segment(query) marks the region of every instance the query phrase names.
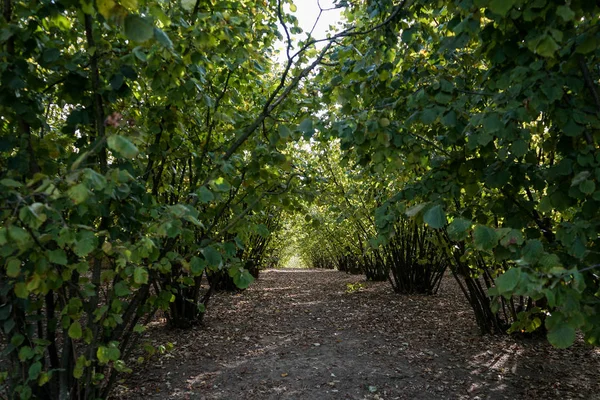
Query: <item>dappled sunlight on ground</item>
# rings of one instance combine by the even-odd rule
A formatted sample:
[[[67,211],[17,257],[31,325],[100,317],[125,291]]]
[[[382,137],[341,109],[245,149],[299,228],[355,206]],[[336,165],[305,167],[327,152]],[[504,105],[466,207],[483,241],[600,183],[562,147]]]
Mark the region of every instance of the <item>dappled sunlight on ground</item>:
[[[454,281],[446,277],[438,296],[401,296],[393,293],[388,282],[365,282],[363,277],[322,270],[270,270],[264,272],[250,289],[240,294],[217,293],[205,318],[205,326],[186,331],[169,331],[163,328],[152,328],[148,334],[157,340],[178,342],[171,354],[146,364],[120,387],[122,399],[257,399],[370,399],[534,399],[593,398],[600,390],[597,373],[600,368],[600,353],[579,343],[572,349],[559,351],[550,347],[543,341],[478,335],[471,313]],[[347,287],[357,287],[360,282],[362,290],[349,291]]]

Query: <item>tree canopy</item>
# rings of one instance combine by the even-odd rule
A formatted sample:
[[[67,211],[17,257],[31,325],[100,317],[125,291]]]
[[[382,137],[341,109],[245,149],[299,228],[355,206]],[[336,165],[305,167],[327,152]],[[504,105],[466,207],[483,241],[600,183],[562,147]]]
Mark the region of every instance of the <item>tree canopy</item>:
[[[35,1],[4,0],[0,24],[0,325],[9,367],[0,376],[20,398],[106,398],[120,373],[131,370],[125,361],[148,323],[158,311],[164,313],[172,326],[187,327],[202,320],[213,289],[228,282],[246,289],[261,266],[276,264],[290,238],[306,265],[364,271],[370,279],[387,279],[391,267],[397,292],[409,287],[398,271],[439,263],[427,273],[434,293],[436,272],[449,268],[471,303],[482,332],[547,330],[547,339],[558,348],[571,346],[579,329],[588,343],[597,345],[600,339],[600,188],[600,96],[598,92],[600,41],[597,4],[588,1],[498,0],[336,1],[343,10],[343,26],[325,38],[314,38],[298,26],[293,1],[149,0]],[[404,240],[421,242],[418,253],[408,253]],[[281,62],[276,61],[279,43],[283,43]]]

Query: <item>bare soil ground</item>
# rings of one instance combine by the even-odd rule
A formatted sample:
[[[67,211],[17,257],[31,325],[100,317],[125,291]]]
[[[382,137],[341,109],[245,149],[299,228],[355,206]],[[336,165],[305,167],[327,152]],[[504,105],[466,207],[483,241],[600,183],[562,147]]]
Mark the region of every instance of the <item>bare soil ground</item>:
[[[354,276],[335,271],[303,270],[266,270],[254,285],[243,293],[218,293],[212,301],[204,325],[187,331],[166,329],[158,322],[146,334],[156,344],[174,343],[174,350],[139,366],[118,388],[117,398],[128,399],[442,399],[600,399],[600,350],[587,347],[580,342],[568,350],[556,350],[542,340],[479,335],[469,308],[452,278],[446,277],[437,296],[402,296],[393,293],[388,282],[364,282],[363,276]],[[364,288],[352,291],[347,285],[363,282]]]

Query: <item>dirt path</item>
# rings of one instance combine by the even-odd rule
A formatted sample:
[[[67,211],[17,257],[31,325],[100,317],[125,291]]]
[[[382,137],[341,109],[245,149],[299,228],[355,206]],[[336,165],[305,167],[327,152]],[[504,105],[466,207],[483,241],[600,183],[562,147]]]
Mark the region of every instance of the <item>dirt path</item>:
[[[117,390],[121,399],[484,399],[600,399],[600,350],[587,348],[580,343],[568,350],[556,350],[540,340],[518,340],[506,337],[482,337],[478,335],[469,309],[451,278],[445,278],[438,296],[400,296],[393,293],[389,283],[364,283],[363,278],[334,271],[299,270],[269,270],[262,273],[259,281],[241,294],[219,293],[212,302],[204,326],[188,331],[170,331],[159,325],[146,333],[157,344],[171,342],[175,345],[172,351],[139,367]],[[354,291],[348,290],[348,285],[362,282],[365,287]]]

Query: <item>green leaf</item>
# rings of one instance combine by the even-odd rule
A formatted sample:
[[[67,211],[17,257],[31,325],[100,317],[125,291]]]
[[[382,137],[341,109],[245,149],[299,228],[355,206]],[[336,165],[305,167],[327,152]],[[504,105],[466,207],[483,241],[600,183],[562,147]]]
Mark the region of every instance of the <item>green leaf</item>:
[[[6,266],[6,275],[11,278],[15,278],[19,276],[21,269],[21,261],[16,258],[12,258],[7,261]]]
[[[483,120],[483,127],[485,132],[489,134],[493,134],[500,131],[500,130],[504,128],[504,125],[501,120],[498,114],[494,113],[489,115]]]
[[[563,5],[561,5],[556,8],[556,14],[561,17],[562,17],[563,20],[567,22],[571,20],[575,17],[575,13],[567,6]]]
[[[28,373],[29,380],[36,380],[40,374],[42,369],[42,365],[41,362],[37,361],[36,362],[32,364],[29,368]]]
[[[576,186],[585,181],[591,174],[589,171],[584,171],[579,173],[572,179],[571,183],[571,187]]]
[[[441,205],[437,205],[433,207],[426,211],[423,217],[424,222],[430,226],[430,227],[435,229],[439,229],[445,226],[447,222],[445,213]]]
[[[80,257],[85,257],[95,249],[98,243],[97,238],[93,232],[85,230],[82,230],[77,233],[75,242],[73,247],[73,251]]]
[[[173,44],[168,35],[162,30],[158,28],[154,28],[154,36],[157,41],[162,45],[167,48],[171,49],[173,48]]]
[[[49,260],[52,263],[60,265],[67,265],[68,262],[66,253],[64,250],[60,249],[55,249],[57,250],[52,250],[47,252]]]
[[[504,235],[500,241],[500,244],[505,247],[509,247],[511,245],[522,245],[524,241],[524,238],[520,230],[512,229],[505,235]]]
[[[125,17],[124,25],[124,29],[126,37],[130,40],[137,42],[144,42],[152,38],[154,34],[153,29],[152,23],[148,20],[137,15],[130,14]]]
[[[139,151],[135,145],[123,136],[119,135],[110,135],[107,140],[107,144],[110,149],[117,152],[122,156],[130,159],[134,158],[138,155]]]
[[[389,119],[384,117],[379,120],[379,125],[384,128],[389,126],[390,125],[390,121]]]
[[[518,158],[523,156],[527,153],[528,149],[528,143],[523,140],[517,140],[511,144],[511,151],[514,156]]]
[[[538,43],[536,47],[536,53],[544,57],[553,57],[555,52],[560,49],[560,47],[551,35],[545,34],[542,38]]]
[[[191,258],[190,263],[190,267],[192,274],[196,276],[200,276],[206,267],[206,261],[198,257],[193,257]]]
[[[209,246],[202,250],[202,254],[203,254],[205,259],[209,266],[214,267],[220,267],[222,264],[222,257],[219,251],[214,248],[215,247]]]
[[[149,276],[148,272],[145,268],[137,266],[134,270],[134,282],[137,284],[144,284],[148,283],[148,280]]]
[[[406,210],[405,214],[409,217],[411,218],[414,217],[420,213],[429,203],[422,203],[413,206]]]
[[[474,242],[475,247],[479,250],[488,251],[492,250],[496,245],[499,239],[495,230],[489,227],[482,225],[476,225],[473,232]]]
[[[202,186],[198,191],[198,195],[201,202],[206,204],[214,200],[215,199],[214,195],[206,186]]]
[[[68,195],[70,199],[74,202],[74,204],[78,205],[86,201],[89,197],[92,194],[84,183],[81,183],[71,187],[68,191]]]
[[[116,4],[114,0],[96,0],[96,2],[97,8],[101,15],[108,21],[111,17]]]
[[[455,218],[450,224],[447,229],[447,232],[450,239],[456,241],[465,240],[468,236],[468,231],[472,225],[472,221],[467,219],[459,218]]]
[[[229,182],[222,177],[219,177],[219,178],[213,181],[214,188],[218,191],[222,192],[226,192],[230,190],[231,186]]]
[[[279,136],[284,139],[290,137],[292,133],[290,129],[286,125],[280,124],[278,128]]]
[[[511,293],[517,286],[521,277],[522,272],[520,268],[513,267],[495,279],[496,285],[497,290],[500,295],[507,293]]]
[[[15,295],[19,298],[23,299],[27,299],[29,295],[29,290],[27,289],[27,285],[23,282],[19,282],[15,284],[14,289]]]
[[[537,263],[541,258],[544,252],[543,244],[539,240],[535,239],[533,240],[529,240],[523,248],[521,254],[523,259],[529,264],[533,265]]]
[[[85,367],[87,362],[86,358],[82,355],[77,359],[76,364],[73,371],[73,375],[76,379],[80,379],[83,376]]]
[[[492,0],[489,5],[489,7],[491,11],[504,17],[513,6],[515,4],[516,0]]]
[[[585,180],[579,184],[579,190],[583,193],[588,195],[594,193],[596,188],[595,182],[591,180]]]
[[[303,137],[307,140],[311,138],[314,133],[313,121],[312,118],[305,118],[300,124],[298,128],[303,133]]]
[[[146,52],[145,54],[143,48],[138,46],[139,47],[134,48],[132,52],[136,57],[139,60],[143,62],[146,62],[147,60]]]
[[[126,282],[124,281],[118,281],[114,286],[114,292],[117,297],[122,297],[127,296],[132,293],[131,292]]]
[[[594,35],[589,34],[585,36],[585,38],[582,43],[578,45],[576,49],[576,53],[583,54],[587,54],[592,52],[596,50],[598,45],[597,41]]]
[[[236,286],[241,289],[245,289],[249,287],[250,284],[254,281],[254,277],[249,273],[249,271],[244,268],[230,268],[228,272],[232,278]]]
[[[547,338],[550,343],[555,347],[563,349],[571,346],[574,342],[576,338],[576,330],[572,327],[566,324],[562,318],[558,321],[552,322],[552,315],[546,319],[546,325],[548,329]],[[547,326],[550,325],[551,327]]]
[[[18,188],[23,186],[23,184],[12,179],[9,179],[8,178],[0,180],[0,185],[11,188]]]
[[[74,321],[70,326],[68,332],[69,337],[73,339],[81,339],[82,337],[82,329],[81,325],[79,321]]]
[[[105,364],[111,361],[117,361],[120,356],[120,350],[116,346],[116,344],[112,343],[108,347],[104,346],[100,346],[97,351],[97,357],[101,364]]]
[[[455,110],[451,110],[443,116],[441,120],[442,124],[448,127],[455,127],[457,124],[457,116]]]
[[[197,0],[181,0],[181,4],[183,9],[189,12],[193,10],[195,6]]]

